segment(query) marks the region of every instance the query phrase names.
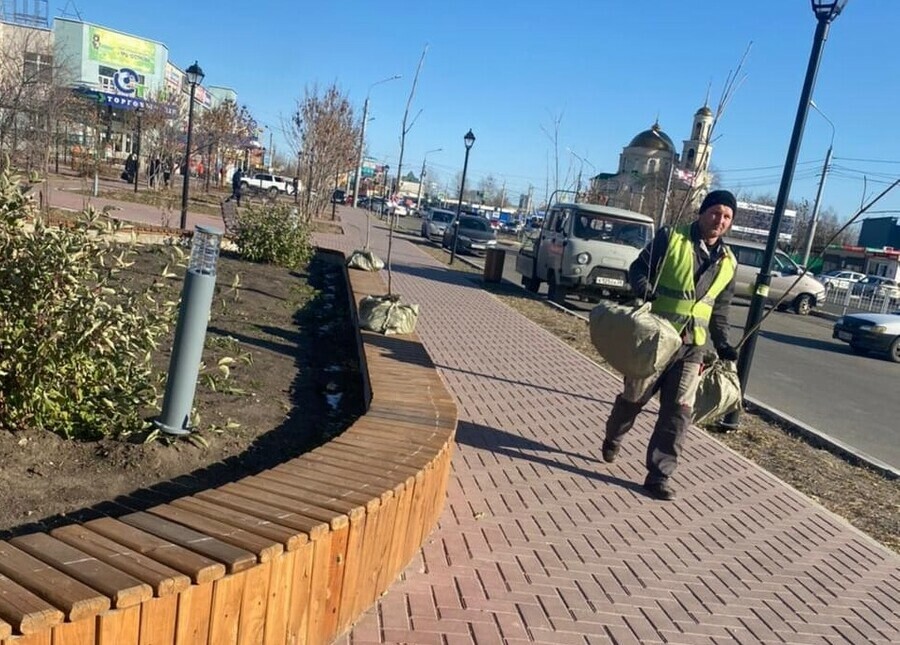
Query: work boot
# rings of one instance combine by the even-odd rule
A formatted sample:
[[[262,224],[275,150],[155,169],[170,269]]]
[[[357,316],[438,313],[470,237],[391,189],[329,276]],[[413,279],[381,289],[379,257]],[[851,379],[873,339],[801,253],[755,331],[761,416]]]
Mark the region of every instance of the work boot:
[[[602,444],[602,448],[601,448],[603,460],[608,463],[613,463],[616,459],[620,449],[620,445],[612,443],[611,441],[605,439]]]
[[[654,482],[644,482],[643,487],[648,494],[655,499],[665,501],[670,501],[676,498],[676,494],[673,488],[665,481],[656,481]]]

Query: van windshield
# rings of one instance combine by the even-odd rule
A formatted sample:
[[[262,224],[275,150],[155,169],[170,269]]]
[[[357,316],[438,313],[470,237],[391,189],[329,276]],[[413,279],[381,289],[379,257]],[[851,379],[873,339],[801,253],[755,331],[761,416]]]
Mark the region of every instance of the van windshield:
[[[573,230],[574,237],[586,240],[594,240],[626,245],[636,248],[641,249],[649,242],[651,231],[650,225],[646,223],[625,221],[609,217],[580,212],[576,214]]]

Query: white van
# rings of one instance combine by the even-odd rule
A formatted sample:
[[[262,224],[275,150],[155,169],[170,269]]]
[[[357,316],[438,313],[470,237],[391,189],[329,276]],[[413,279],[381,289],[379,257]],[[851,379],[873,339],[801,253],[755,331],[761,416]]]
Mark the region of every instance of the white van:
[[[542,281],[548,283],[548,299],[561,304],[569,293],[591,301],[610,296],[627,297],[632,295],[626,271],[653,236],[653,219],[642,214],[614,207],[579,203],[558,203],[553,206],[546,215],[539,231],[532,237],[524,241],[516,260],[516,269],[521,275],[522,284],[530,291],[537,292]]]
[[[798,315],[806,315],[814,308],[824,304],[826,295],[825,286],[810,274],[804,275],[797,284],[792,287],[803,269],[782,251],[776,250],[772,268],[772,277],[767,300],[771,303],[778,302],[790,290],[780,307],[791,307]],[[765,245],[757,242],[728,238],[724,241],[731,248],[738,262],[736,276],[735,295],[750,298],[763,263]]]

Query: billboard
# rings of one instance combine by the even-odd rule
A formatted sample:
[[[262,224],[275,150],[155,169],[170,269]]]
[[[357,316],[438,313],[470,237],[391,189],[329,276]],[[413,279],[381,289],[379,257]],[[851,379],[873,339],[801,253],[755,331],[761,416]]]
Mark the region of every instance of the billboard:
[[[775,208],[768,205],[738,201],[731,228],[731,235],[737,238],[746,239],[765,243],[771,229]],[[781,223],[778,238],[780,242],[790,243],[796,226],[796,211],[791,209],[785,209]]]
[[[126,68],[148,75],[154,75],[156,71],[156,65],[157,43],[91,25],[88,30],[89,42],[88,56],[90,60],[114,68]]]

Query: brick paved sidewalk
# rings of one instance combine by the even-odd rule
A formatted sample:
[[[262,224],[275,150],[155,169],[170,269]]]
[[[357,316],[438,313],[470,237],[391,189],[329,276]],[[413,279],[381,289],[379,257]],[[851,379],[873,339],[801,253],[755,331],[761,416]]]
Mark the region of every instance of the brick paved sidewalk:
[[[373,643],[879,643],[900,643],[900,558],[796,491],[699,431],[691,431],[674,484],[680,496],[673,502],[657,502],[643,495],[644,453],[656,408],[641,416],[615,464],[603,464],[599,448],[602,426],[620,386],[618,379],[479,288],[479,277],[451,272],[401,236],[393,244],[393,286],[406,302],[421,305],[418,333],[459,404],[460,423],[446,508],[438,527],[400,579],[339,643],[358,645]],[[349,250],[360,247],[366,231],[361,210],[343,208],[344,236],[318,235],[320,245]],[[387,243],[382,223],[373,220],[372,248],[385,260]]]

